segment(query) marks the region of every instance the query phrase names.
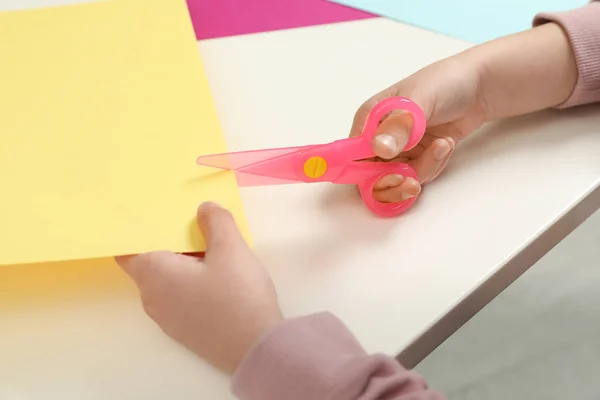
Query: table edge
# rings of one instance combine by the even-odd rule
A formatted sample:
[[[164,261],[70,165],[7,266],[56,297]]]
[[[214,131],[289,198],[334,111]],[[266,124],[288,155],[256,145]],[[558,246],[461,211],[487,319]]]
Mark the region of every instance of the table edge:
[[[439,346],[538,261],[600,208],[600,181],[595,186],[583,196],[568,210],[555,220],[551,224],[546,230],[542,231],[530,242],[522,248],[510,259],[441,318],[427,329],[397,355],[396,359],[406,368],[413,369]]]

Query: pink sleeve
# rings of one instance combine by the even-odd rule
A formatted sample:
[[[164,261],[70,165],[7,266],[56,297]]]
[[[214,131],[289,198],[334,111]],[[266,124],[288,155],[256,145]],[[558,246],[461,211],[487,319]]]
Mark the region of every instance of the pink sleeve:
[[[534,26],[549,22],[554,22],[560,25],[568,36],[573,48],[579,73],[578,81],[572,95],[558,108],[564,108],[596,102],[600,101],[600,2],[593,2],[585,6],[571,11],[560,13],[543,13],[536,16],[534,20]]]
[[[429,389],[425,381],[415,373],[406,370],[393,359],[383,355],[368,355],[354,337],[340,321],[331,314],[323,313],[284,321],[255,346],[242,362],[233,379],[232,390],[240,400],[297,400],[318,399],[341,400],[442,400],[446,398]]]

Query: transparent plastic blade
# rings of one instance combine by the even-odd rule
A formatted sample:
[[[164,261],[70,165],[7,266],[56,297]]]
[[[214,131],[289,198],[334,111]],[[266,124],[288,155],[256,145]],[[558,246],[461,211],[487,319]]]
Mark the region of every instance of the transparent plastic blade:
[[[302,147],[290,147],[288,148],[283,148],[263,150],[249,151],[202,156],[197,159],[197,164],[204,166],[227,170],[235,170],[249,166],[256,163],[288,154],[296,151]]]
[[[235,175],[237,182],[240,187],[265,186],[277,185],[296,184],[299,182],[296,180],[290,180],[267,176],[257,175],[236,171]]]

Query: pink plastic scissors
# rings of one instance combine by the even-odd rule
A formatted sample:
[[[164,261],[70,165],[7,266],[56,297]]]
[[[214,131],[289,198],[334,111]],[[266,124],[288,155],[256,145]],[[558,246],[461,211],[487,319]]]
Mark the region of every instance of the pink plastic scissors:
[[[375,156],[371,145],[380,121],[389,113],[396,110],[404,110],[411,114],[413,122],[410,138],[404,150],[409,150],[415,147],[421,140],[425,131],[426,120],[423,112],[417,104],[406,98],[398,97],[391,97],[377,104],[370,113],[360,136],[339,140],[326,144],[218,154],[198,157],[197,163],[200,165],[235,171],[239,186],[260,186],[278,184],[327,182],[339,184],[351,184],[358,185],[363,201],[370,210],[379,216],[390,217],[399,215],[412,206],[416,198],[397,203],[381,203],[373,197],[374,186],[379,179],[390,174],[396,174],[417,179],[416,173],[408,164],[396,162],[377,162],[361,161]]]

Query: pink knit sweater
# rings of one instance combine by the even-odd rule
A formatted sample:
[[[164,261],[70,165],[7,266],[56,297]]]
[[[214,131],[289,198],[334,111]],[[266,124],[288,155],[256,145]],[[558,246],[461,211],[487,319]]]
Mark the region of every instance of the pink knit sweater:
[[[251,350],[236,372],[233,381],[233,392],[242,400],[437,400],[446,399],[443,395],[429,389],[425,381],[416,373],[406,370],[392,358],[382,355],[369,355],[339,320],[330,314],[325,313],[285,321],[275,328]],[[539,14],[534,21],[534,26],[550,21],[560,24],[569,36],[575,53],[579,72],[578,82],[572,96],[560,107],[567,107],[600,101],[600,1],[576,10],[560,14]]]
[[[595,1],[586,6],[561,14],[539,14],[534,20],[534,25],[538,25],[552,21],[560,24],[567,34],[571,42],[575,55],[579,73],[578,82],[571,96],[560,108],[563,108],[600,101],[600,1]]]

